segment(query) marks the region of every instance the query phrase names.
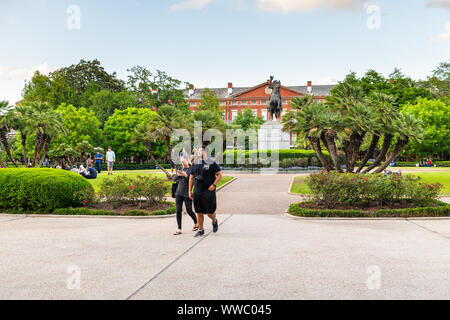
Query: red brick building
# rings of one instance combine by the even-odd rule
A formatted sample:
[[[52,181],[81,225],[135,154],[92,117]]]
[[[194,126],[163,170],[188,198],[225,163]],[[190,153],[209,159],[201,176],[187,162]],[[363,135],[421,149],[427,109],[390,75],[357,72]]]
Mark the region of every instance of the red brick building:
[[[267,111],[268,104],[271,92],[268,87],[269,83],[268,81],[253,87],[233,87],[233,83],[228,83],[228,88],[211,88],[210,90],[214,91],[219,99],[221,107],[224,109],[224,120],[229,123],[236,117],[239,112],[246,108],[251,108],[256,115],[266,120],[270,120],[270,115]],[[281,92],[283,103],[283,113],[290,111],[290,104],[292,99],[306,94],[314,95],[315,99],[320,101],[325,99],[329,94],[334,85],[313,85],[310,80],[306,86],[281,86]],[[204,89],[197,89],[191,86],[190,90],[186,92],[186,99],[193,111],[199,106],[202,93]]]

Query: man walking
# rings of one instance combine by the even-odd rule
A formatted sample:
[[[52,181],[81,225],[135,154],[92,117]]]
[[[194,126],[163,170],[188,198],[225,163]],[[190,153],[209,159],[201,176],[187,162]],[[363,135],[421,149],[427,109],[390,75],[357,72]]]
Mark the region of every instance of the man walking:
[[[189,198],[194,201],[194,206],[197,213],[197,219],[199,231],[196,233],[195,237],[199,237],[205,235],[204,226],[204,215],[206,214],[212,220],[213,228],[213,232],[217,233],[219,225],[216,216],[217,203],[216,194],[217,185],[222,180],[222,173],[220,167],[213,159],[208,157],[206,151],[206,147],[202,146],[199,150],[193,166],[191,172],[189,183]],[[194,194],[192,194],[192,189],[195,184]]]
[[[101,166],[103,158],[102,154],[98,151],[97,152],[95,156],[95,158],[96,168],[98,173],[101,173]]]
[[[114,163],[116,160],[115,152],[114,151],[113,152],[111,147],[108,147],[108,151],[106,154],[106,158],[108,170],[108,175],[113,175],[113,169]]]

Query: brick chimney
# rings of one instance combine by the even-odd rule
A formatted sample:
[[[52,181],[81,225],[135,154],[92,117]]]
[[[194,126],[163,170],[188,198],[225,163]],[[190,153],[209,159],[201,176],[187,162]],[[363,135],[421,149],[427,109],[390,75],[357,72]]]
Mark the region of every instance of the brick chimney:
[[[230,81],[228,84],[228,95],[232,95],[233,91],[233,85]]]
[[[312,81],[308,81],[307,84],[307,93],[310,94],[312,93]]]
[[[192,85],[189,85],[189,88],[188,95],[191,96],[194,94],[194,85],[190,84]]]

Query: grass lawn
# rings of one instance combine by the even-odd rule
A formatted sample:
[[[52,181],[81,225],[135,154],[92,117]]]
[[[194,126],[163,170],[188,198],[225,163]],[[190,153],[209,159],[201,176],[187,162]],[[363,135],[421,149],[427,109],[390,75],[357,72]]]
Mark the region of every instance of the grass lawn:
[[[146,176],[153,176],[166,180],[166,175],[159,170],[145,170],[141,171],[117,171],[115,172],[113,177],[116,176],[125,175],[129,177]],[[103,180],[108,178],[107,172],[106,171],[102,171],[102,173],[98,175],[97,179],[93,180],[88,180],[91,184],[97,193],[100,189],[100,185]],[[219,187],[229,181],[233,179],[233,177],[229,176],[223,176],[223,178],[219,184]],[[166,183],[171,184],[171,181]]]
[[[433,171],[437,168],[420,168],[424,171],[418,172],[404,173],[422,177],[423,182],[427,183],[432,184],[439,182],[444,186],[441,192],[442,195],[450,195],[450,169],[446,168],[441,168],[437,171]],[[291,190],[292,193],[303,194],[309,194],[309,189],[305,182],[307,175],[295,177]],[[394,168],[393,168],[390,170],[395,171],[399,169],[406,171],[412,168]],[[420,169],[418,168],[413,168],[411,171],[417,171],[413,169]]]

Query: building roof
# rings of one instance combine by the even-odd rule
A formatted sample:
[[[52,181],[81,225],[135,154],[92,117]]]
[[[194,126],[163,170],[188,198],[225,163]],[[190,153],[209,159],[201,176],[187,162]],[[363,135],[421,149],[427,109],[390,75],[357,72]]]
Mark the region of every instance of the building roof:
[[[228,88],[209,88],[209,90],[214,91],[216,95],[219,99],[226,99],[239,98],[239,94],[250,91],[255,88],[260,87],[262,84],[259,85],[254,87],[234,87],[231,95],[228,94]],[[336,85],[312,85],[312,94],[315,96],[329,96],[331,91]],[[194,89],[194,93],[189,96],[187,90],[185,93],[186,99],[191,100],[199,100],[205,88],[199,89]],[[284,86],[284,87],[297,92],[300,94],[307,94],[307,86]]]

